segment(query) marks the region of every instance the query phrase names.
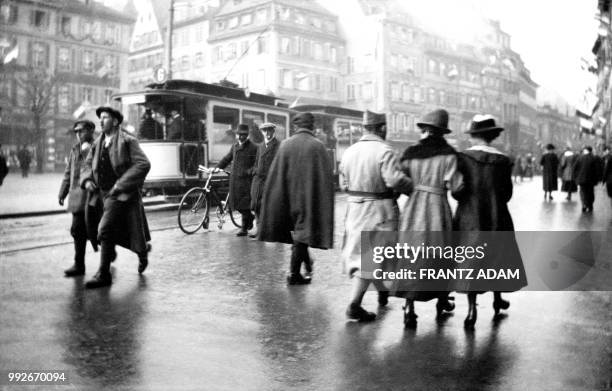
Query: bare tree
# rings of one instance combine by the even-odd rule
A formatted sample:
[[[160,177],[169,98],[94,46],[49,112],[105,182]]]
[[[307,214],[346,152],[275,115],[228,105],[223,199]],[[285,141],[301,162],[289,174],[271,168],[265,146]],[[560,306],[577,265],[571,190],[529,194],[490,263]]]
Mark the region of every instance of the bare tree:
[[[16,78],[18,84],[24,93],[24,106],[32,113],[32,127],[30,130],[29,138],[30,142],[35,143],[37,150],[36,158],[37,172],[43,172],[46,130],[42,125],[49,115],[51,111],[51,105],[54,88],[57,82],[56,77],[45,70],[30,68],[26,73]]]

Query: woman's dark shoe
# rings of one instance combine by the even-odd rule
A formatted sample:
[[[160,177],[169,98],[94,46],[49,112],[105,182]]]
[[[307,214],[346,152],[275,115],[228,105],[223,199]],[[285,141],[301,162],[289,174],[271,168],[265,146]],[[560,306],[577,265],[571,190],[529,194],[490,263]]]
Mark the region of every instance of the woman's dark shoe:
[[[389,292],[387,291],[379,291],[378,294],[378,302],[379,306],[385,306],[388,304]]]
[[[346,314],[349,319],[356,320],[360,322],[369,322],[375,320],[376,314],[367,311],[358,304],[350,304],[346,312]]]
[[[506,310],[508,309],[510,305],[509,301],[500,298],[498,299],[493,301],[493,308],[496,316],[497,315],[499,314],[500,310]]]
[[[468,314],[464,321],[464,328],[467,329],[473,329],[477,319],[477,312],[476,305],[470,305],[468,310]]]
[[[455,308],[454,298],[453,296],[449,296],[447,297],[438,299],[436,306],[436,309],[437,317],[440,317],[443,313],[444,312],[452,312]]]
[[[84,267],[80,267],[75,264],[71,268],[67,269],[64,271],[65,275],[65,277],[70,277],[81,276],[85,274],[85,269]]]
[[[146,243],[146,251],[142,254],[139,255],[139,260],[138,273],[141,274],[145,271],[148,265],[148,253],[151,251],[152,247],[150,243]]]
[[[404,324],[405,328],[413,329],[417,327],[417,321],[418,315],[415,314],[417,313],[411,312],[405,312],[404,315]]]
[[[287,284],[290,285],[302,285],[309,284],[311,283],[311,279],[305,278],[300,274],[299,273],[297,274],[291,274],[287,276]]]
[[[86,282],[85,287],[87,289],[92,289],[104,287],[109,286],[112,284],[112,277],[110,273],[104,273],[98,272],[92,279]]]

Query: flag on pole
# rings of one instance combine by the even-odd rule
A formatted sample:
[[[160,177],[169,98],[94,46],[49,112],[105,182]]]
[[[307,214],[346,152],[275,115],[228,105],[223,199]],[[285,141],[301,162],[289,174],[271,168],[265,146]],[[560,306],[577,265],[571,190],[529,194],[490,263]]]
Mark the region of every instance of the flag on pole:
[[[89,102],[85,101],[74,111],[73,116],[75,119],[79,119],[91,106],[91,104]]]
[[[300,98],[300,96],[298,96],[291,104],[289,107],[289,108],[293,108],[296,107]]]
[[[449,79],[453,79],[457,77],[459,74],[459,73],[456,66],[453,65],[452,67],[447,74],[447,76]]]
[[[16,45],[11,49],[10,49],[6,55],[5,55],[3,60],[3,64],[7,64],[16,59],[17,59],[19,52],[19,50],[18,45]]]

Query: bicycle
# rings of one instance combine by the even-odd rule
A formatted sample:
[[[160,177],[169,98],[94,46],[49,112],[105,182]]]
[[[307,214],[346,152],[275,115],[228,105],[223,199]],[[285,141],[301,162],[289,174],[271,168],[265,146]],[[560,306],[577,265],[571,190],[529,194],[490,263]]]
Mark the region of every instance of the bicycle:
[[[216,212],[218,229],[222,229],[224,222],[228,214],[232,222],[237,228],[241,228],[241,214],[231,209],[228,203],[230,192],[223,200],[213,186],[211,180],[215,171],[200,165],[197,170],[207,174],[206,182],[203,187],[193,187],[185,193],[180,202],[178,210],[178,223],[181,230],[187,234],[193,234],[203,226],[207,226],[209,221],[209,208],[213,205],[217,205]],[[217,170],[223,172],[229,176],[231,173],[224,170]]]

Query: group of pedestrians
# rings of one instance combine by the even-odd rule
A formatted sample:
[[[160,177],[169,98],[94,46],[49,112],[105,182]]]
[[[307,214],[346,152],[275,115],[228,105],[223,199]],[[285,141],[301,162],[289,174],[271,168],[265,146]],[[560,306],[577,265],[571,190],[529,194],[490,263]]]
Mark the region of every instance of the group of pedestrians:
[[[544,201],[553,201],[552,192],[558,190],[558,179],[561,178],[561,191],[567,193],[566,200],[571,201],[573,193],[579,190],[582,206],[582,212],[587,213],[592,212],[595,196],[594,187],[601,182],[606,186],[608,196],[612,199],[612,167],[610,161],[610,147],[605,147],[601,156],[595,155],[591,146],[586,145],[582,149],[580,154],[576,154],[568,146],[560,157],[555,153],[555,145],[547,144],[541,160],[544,196]]]
[[[98,288],[112,285],[110,266],[117,256],[115,246],[119,245],[136,253],[139,259],[138,272],[143,273],[148,265],[148,258],[150,235],[141,197],[140,191],[150,167],[150,163],[140,146],[136,138],[120,127],[124,117],[120,112],[110,107],[100,107],[95,111],[99,118],[102,131],[101,135],[93,140],[95,125],[87,120],[78,121],[72,126],[78,140],[71,150],[69,159],[60,188],[58,199],[60,205],[64,205],[64,201],[68,196],[68,209],[72,214],[71,234],[74,240],[75,253],[73,266],[63,272],[68,278],[85,275],[85,254],[88,239],[96,252],[100,246],[100,264],[97,273],[85,284],[85,288]]]
[[[406,299],[404,310],[405,327],[416,327],[417,319],[414,302],[437,299],[436,308],[438,316],[454,310],[454,303],[448,291],[431,291],[419,288],[419,281],[396,279],[389,288],[361,268],[361,231],[379,231],[383,232],[404,231],[418,232],[424,244],[437,232],[464,231],[513,231],[514,227],[507,205],[512,195],[512,160],[490,144],[503,131],[491,116],[475,116],[467,133],[471,136],[474,146],[462,153],[455,151],[443,137],[450,133],[448,112],[440,109],[425,115],[417,125],[421,131],[421,139],[417,144],[406,149],[399,160],[386,140],[386,120],[384,114],[366,112],[364,118],[365,136],[345,151],[340,166],[340,187],[348,193],[348,204],[345,225],[345,238],[342,252],[346,273],[354,279],[351,301],[347,309],[347,317],[359,321],[373,321],[377,316],[361,307],[362,298],[371,283],[378,289],[378,302],[380,306],[386,305],[390,295]],[[477,292],[465,283],[460,290],[468,294],[469,311],[464,323],[466,328],[472,328],[477,320],[476,299]],[[526,285],[522,262],[518,256],[505,266],[522,269],[521,278],[512,288],[503,291],[517,290]],[[509,307],[509,302],[503,299],[500,292],[494,292],[493,307],[496,313]],[[448,191],[458,200],[458,206],[454,217],[447,200]],[[410,197],[401,211],[397,203],[398,193]],[[520,254],[514,242],[514,254]],[[395,262],[395,267],[401,267],[401,263]]]

